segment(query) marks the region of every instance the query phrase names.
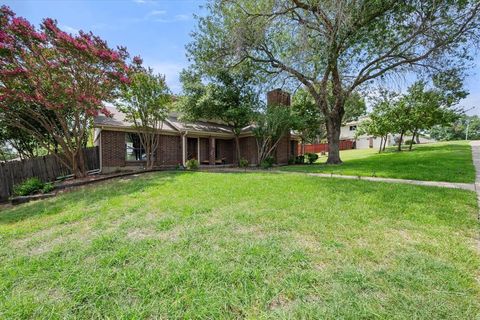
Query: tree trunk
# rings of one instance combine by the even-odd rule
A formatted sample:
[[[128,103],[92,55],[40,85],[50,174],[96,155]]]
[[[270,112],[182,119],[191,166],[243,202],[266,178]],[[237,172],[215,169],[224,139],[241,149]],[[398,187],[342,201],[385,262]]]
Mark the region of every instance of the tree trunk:
[[[404,133],[405,132],[401,131],[400,138],[398,142],[398,146],[397,150],[400,151],[401,151],[402,142]]]
[[[414,130],[412,136],[411,142],[409,147],[409,151],[413,150],[412,149],[413,144],[415,140],[414,141],[416,134],[416,130]]]
[[[384,141],[382,151],[385,151],[387,141],[388,137],[388,133],[386,136],[385,134]]]
[[[78,162],[78,170],[81,177],[85,177],[87,169],[86,171],[84,156],[83,150],[84,149],[80,148],[77,153]]]
[[[240,145],[239,138],[239,137],[236,133],[235,135],[235,144],[237,160],[237,164],[240,165],[241,155]]]
[[[420,144],[419,133],[417,132],[415,136],[416,142],[418,144]]]
[[[327,128],[328,152],[327,164],[341,164],[342,162],[340,158],[340,139],[341,117],[339,116],[331,116],[326,120]]]
[[[382,148],[384,140],[384,138],[382,135],[381,138],[379,149],[379,153],[383,152],[382,151]]]

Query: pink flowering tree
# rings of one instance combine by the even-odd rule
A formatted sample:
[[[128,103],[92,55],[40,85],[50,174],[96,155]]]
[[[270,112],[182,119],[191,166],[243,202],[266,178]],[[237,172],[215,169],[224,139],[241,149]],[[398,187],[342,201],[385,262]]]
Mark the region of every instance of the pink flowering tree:
[[[38,30],[26,20],[16,16],[7,6],[1,6],[0,11],[0,115],[13,126],[29,134],[37,140],[42,147],[55,154],[78,178],[86,175],[82,148],[85,144],[92,119],[100,113],[109,116],[109,111],[104,106],[104,102],[113,102],[117,96],[119,86],[129,82],[129,69],[126,63],[128,54],[125,48],[111,49],[106,42],[93,34],[80,31],[78,35],[73,35],[60,30],[53,19],[45,19]],[[59,154],[53,152],[54,146],[59,148]]]

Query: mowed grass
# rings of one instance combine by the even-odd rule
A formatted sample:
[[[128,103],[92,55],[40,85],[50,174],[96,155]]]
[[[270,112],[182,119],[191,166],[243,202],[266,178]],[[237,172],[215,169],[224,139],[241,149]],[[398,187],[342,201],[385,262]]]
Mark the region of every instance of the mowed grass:
[[[362,149],[341,151],[342,165],[325,165],[326,157],[320,157],[315,165],[298,165],[283,167],[282,170],[315,173],[330,173],[346,175],[383,177],[405,179],[473,183],[475,179],[475,170],[472,161],[471,148],[467,141],[456,141],[419,145],[415,145],[412,151],[405,150],[399,153],[393,148],[389,149],[384,153],[379,154],[377,149]]]
[[[75,318],[86,319],[100,318],[123,319],[159,318],[249,318],[272,319],[284,318],[367,319],[375,318],[394,319],[476,319],[480,313],[480,298],[477,206],[475,194],[469,191],[311,177],[301,175],[257,173],[155,173],[112,181],[71,192],[49,200],[31,203],[0,212],[0,319],[38,318],[43,319]]]

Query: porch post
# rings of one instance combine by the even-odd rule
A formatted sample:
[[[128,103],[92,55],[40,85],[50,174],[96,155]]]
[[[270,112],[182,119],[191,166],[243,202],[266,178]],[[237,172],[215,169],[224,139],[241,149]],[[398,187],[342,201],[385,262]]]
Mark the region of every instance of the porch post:
[[[200,150],[200,137],[198,137],[197,140],[197,160],[199,164],[201,163]]]
[[[209,139],[209,164],[211,165],[215,165],[215,138],[211,137]]]
[[[182,165],[185,166],[186,166],[186,134],[185,132],[182,136]]]

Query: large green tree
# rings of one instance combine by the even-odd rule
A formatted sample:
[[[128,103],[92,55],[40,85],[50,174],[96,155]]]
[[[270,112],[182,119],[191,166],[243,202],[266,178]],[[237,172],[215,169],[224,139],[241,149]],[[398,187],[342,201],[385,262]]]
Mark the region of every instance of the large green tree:
[[[187,70],[182,73],[181,78],[183,86],[183,95],[179,103],[182,112],[186,120],[193,120],[206,119],[219,120],[229,125],[232,129],[235,139],[237,161],[241,160],[241,154],[239,141],[239,137],[243,128],[251,124],[256,112],[259,108],[260,104],[256,90],[251,80],[252,76],[248,71],[240,70],[236,72],[221,69],[207,77],[207,82],[202,81],[201,75],[193,70]]]
[[[316,105],[325,117],[329,147],[328,163],[333,164],[341,163],[339,152],[340,129],[345,112],[345,104],[349,96],[360,87],[368,85],[376,80],[397,73],[406,73],[419,70],[425,71],[454,66],[461,67],[469,51],[464,50],[473,38],[479,35],[479,18],[480,2],[476,0],[447,1],[433,0],[386,0],[382,1],[368,0],[353,1],[345,0],[293,0],[287,1],[265,0],[212,0],[207,5],[208,15],[199,19],[198,28],[193,34],[193,41],[188,47],[190,58],[204,70],[238,66],[245,62],[256,64],[258,72],[273,76],[284,81],[293,80],[305,86],[314,98]]]

